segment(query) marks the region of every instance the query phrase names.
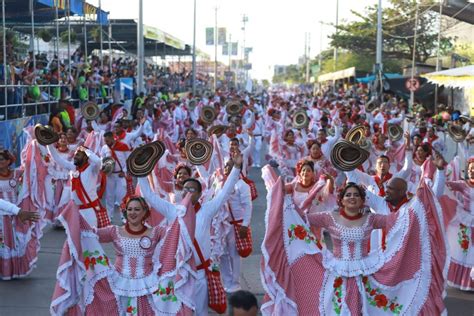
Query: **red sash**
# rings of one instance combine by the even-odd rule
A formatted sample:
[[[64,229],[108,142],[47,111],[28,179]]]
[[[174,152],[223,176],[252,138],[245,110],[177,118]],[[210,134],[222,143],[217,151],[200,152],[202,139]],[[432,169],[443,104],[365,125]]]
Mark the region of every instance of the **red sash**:
[[[390,179],[391,179],[393,175],[391,173],[387,173],[382,179],[377,175],[373,176],[374,180],[376,183],[379,189],[379,191],[378,195],[382,197],[386,196],[385,195],[384,183]]]

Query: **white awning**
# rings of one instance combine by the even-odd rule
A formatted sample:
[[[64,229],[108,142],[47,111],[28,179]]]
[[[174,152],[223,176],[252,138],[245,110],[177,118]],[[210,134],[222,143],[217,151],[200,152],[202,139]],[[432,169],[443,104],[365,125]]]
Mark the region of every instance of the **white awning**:
[[[318,78],[318,82],[332,81],[342,79],[348,78],[356,76],[356,72],[355,67],[351,67],[346,69],[326,74],[320,75]]]

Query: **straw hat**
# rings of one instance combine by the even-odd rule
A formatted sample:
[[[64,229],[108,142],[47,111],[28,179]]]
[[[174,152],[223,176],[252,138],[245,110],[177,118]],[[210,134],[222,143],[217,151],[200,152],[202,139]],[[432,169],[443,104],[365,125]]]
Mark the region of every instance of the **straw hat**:
[[[210,124],[214,121],[217,116],[217,113],[214,107],[210,106],[203,106],[200,113],[200,119],[204,122],[208,124]]]
[[[212,155],[213,147],[211,143],[203,139],[195,138],[194,139],[188,140],[185,145],[185,151],[189,162],[194,165],[200,165],[204,164],[209,161]]]
[[[130,155],[127,160],[127,168],[129,172],[133,175],[137,177],[144,177],[151,173],[154,167],[159,160],[163,155],[165,151],[165,145],[160,141],[155,141],[139,147],[132,151]]]
[[[58,141],[59,139],[59,135],[54,131],[52,127],[48,126],[44,126],[41,124],[37,124],[34,129],[35,136],[39,144],[43,145],[44,146],[52,144]]]
[[[209,130],[207,131],[209,136],[212,136],[213,134],[220,135],[226,132],[228,127],[229,126],[223,125],[215,125],[207,129]]]
[[[359,144],[362,143],[365,138],[365,126],[360,124],[351,128],[346,135],[345,139],[355,144]]]
[[[84,104],[81,109],[81,112],[83,116],[86,120],[94,120],[99,116],[100,112],[99,108],[97,104],[93,102],[88,102]]]
[[[460,126],[452,124],[448,124],[448,125],[447,129],[448,133],[453,140],[458,143],[461,142],[463,142],[467,136],[467,132]]]
[[[236,100],[230,100],[226,105],[226,112],[230,115],[236,115],[240,113],[243,107],[243,106],[240,101]]]
[[[331,151],[330,158],[333,165],[338,169],[342,171],[350,171],[355,169],[362,164],[367,160],[370,154],[368,151],[353,143],[343,139],[336,143]]]
[[[388,127],[388,135],[391,141],[396,141],[400,140],[403,136],[403,134],[404,132],[402,127],[396,124],[389,124]]]
[[[108,175],[112,173],[114,169],[115,165],[115,161],[113,158],[109,157],[105,157],[102,161],[102,169],[106,175]]]
[[[302,110],[298,110],[300,111],[295,112],[293,116],[293,127],[297,129],[302,129],[306,128],[309,124],[309,119],[307,115],[306,111]]]

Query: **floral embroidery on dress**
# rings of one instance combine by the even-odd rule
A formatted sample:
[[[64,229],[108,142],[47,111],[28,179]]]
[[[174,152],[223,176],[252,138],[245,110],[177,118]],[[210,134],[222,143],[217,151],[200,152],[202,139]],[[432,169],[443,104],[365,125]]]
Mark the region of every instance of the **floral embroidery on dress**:
[[[470,243],[469,232],[470,228],[465,225],[461,223],[459,225],[458,238],[458,242],[464,254],[467,254],[469,247]]]
[[[368,300],[370,305],[379,308],[383,309],[385,311],[389,311],[396,315],[400,315],[403,305],[396,303],[397,297],[393,299],[389,300],[386,295],[381,292],[380,288],[372,288],[370,284],[369,280],[367,276],[363,276],[362,279],[364,285],[366,296]]]
[[[301,225],[299,225],[291,224],[289,229],[288,230],[289,243],[290,245],[292,241],[297,239],[305,241],[308,244],[312,243],[316,244],[321,250],[321,245],[318,239],[314,236],[310,230],[305,227]]]
[[[98,250],[97,250],[92,253],[87,250],[83,252],[84,262],[87,271],[89,268],[94,269],[95,264],[100,264],[104,266],[109,266],[109,261],[108,257],[104,254],[101,255]]]
[[[342,277],[337,277],[334,281],[333,285],[334,291],[333,289],[334,293],[332,300],[333,305],[333,309],[337,315],[341,315],[342,303],[342,289],[343,281]]]
[[[169,285],[165,288],[160,285],[162,284],[159,284],[159,287],[153,294],[160,296],[161,296],[162,301],[168,301],[175,302],[177,301],[177,297],[174,294],[174,285],[173,281],[169,281],[168,284]]]
[[[128,298],[127,304],[127,308],[126,310],[127,316],[130,315],[136,315],[137,313],[137,308],[132,305],[132,298]]]
[[[3,232],[0,228],[0,248],[4,248],[5,246],[5,245],[3,237]]]

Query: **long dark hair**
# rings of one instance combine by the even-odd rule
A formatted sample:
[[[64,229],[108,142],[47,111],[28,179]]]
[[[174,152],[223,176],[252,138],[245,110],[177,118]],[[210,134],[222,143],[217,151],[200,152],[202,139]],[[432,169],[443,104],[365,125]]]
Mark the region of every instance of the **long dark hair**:
[[[361,186],[353,182],[348,182],[342,189],[339,193],[338,195],[338,199],[337,201],[339,206],[342,206],[342,201],[348,189],[352,188],[356,188],[362,200],[365,201],[366,197],[366,193],[365,189]]]

